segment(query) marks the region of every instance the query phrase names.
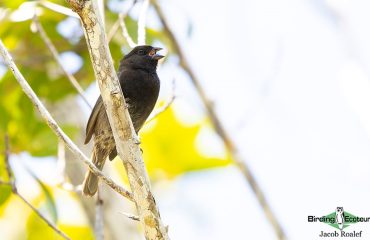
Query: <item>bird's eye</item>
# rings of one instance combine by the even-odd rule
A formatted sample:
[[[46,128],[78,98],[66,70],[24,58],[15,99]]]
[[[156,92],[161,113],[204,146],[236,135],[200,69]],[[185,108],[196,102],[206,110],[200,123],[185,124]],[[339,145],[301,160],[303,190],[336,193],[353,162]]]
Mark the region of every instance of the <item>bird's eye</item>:
[[[145,55],[144,50],[139,50],[138,53],[140,55],[144,55],[144,53]]]

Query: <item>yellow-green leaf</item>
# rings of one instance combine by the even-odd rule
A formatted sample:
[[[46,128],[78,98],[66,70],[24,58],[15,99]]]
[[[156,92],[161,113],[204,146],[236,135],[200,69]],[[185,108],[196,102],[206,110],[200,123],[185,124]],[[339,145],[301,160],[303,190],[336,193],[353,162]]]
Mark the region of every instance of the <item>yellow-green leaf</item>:
[[[186,172],[224,166],[228,165],[231,161],[229,154],[225,153],[224,156],[208,156],[200,152],[196,145],[196,140],[199,135],[201,128],[207,124],[205,120],[194,125],[190,126],[183,124],[175,115],[171,108],[169,108],[155,119],[152,124],[154,126],[149,126],[143,130],[141,135],[143,154],[146,165],[150,174],[153,178],[164,176],[170,178]]]

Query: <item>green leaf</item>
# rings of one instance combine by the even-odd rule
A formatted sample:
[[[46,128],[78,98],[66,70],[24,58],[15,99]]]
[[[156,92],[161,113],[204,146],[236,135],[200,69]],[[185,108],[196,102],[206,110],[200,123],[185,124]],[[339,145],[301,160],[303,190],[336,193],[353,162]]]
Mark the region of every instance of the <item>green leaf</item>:
[[[143,155],[148,171],[152,178],[166,177],[171,178],[190,171],[200,170],[218,167],[226,166],[231,163],[231,158],[228,153],[218,156],[208,156],[198,150],[196,144],[196,140],[202,127],[207,124],[205,120],[194,125],[190,126],[185,125],[176,118],[171,108],[169,108],[155,119],[156,123],[151,127],[144,128],[141,135]]]
[[[11,186],[7,185],[0,185],[0,206],[1,206],[8,200],[11,195],[12,191]]]
[[[13,22],[8,19],[4,19],[0,24],[0,37],[11,53],[17,65],[24,76],[38,96],[45,102],[52,106],[52,103],[63,100],[68,96],[72,94],[76,95],[76,90],[72,86],[67,79],[61,72],[58,66],[38,34],[30,31],[30,27],[31,21],[17,22]],[[5,132],[9,133],[13,153],[18,153],[22,151],[26,151],[35,156],[44,156],[56,154],[56,147],[57,139],[47,125],[40,117],[12,74],[8,71],[0,79],[0,97],[0,134],[2,137]],[[40,20],[52,41],[60,52],[66,50],[79,51],[83,48],[86,53],[86,48],[80,45],[72,45],[57,32],[56,26],[65,16],[53,12],[49,10],[43,10]],[[89,69],[81,68],[76,76],[85,76],[86,80],[83,85],[88,85],[93,79],[93,72]],[[70,133],[76,133],[76,126],[72,129],[70,126],[62,125],[63,129],[67,128]],[[0,145],[3,145],[3,140],[0,136]],[[86,59],[90,62],[89,58]]]

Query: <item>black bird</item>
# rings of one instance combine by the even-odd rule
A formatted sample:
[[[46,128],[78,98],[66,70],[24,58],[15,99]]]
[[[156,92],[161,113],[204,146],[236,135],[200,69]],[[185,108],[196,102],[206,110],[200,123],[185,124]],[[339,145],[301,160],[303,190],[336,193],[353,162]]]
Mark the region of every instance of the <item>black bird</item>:
[[[160,81],[157,75],[156,71],[158,60],[165,57],[156,53],[162,49],[146,45],[136,47],[120,61],[118,74],[119,80],[128,108],[129,113],[135,130],[137,134],[141,128],[153,109],[158,97],[160,86]],[[117,156],[117,152],[112,132],[101,96],[100,95],[93,109],[87,124],[85,144],[87,144],[94,135],[94,144],[92,160],[96,167],[102,170],[107,157],[111,160]],[[98,186],[98,177],[89,171],[86,176],[83,185],[83,192],[85,195],[92,196],[96,193]]]

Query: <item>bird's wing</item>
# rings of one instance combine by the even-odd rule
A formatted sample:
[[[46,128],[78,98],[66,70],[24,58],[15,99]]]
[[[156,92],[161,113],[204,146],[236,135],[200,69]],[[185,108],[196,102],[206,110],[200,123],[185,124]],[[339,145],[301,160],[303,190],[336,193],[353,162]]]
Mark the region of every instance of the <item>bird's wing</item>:
[[[87,144],[91,139],[94,132],[95,127],[97,118],[99,114],[99,112],[103,110],[104,112],[104,105],[101,96],[100,96],[97,101],[93,109],[88,121],[86,129],[86,135],[85,142],[83,143]]]

